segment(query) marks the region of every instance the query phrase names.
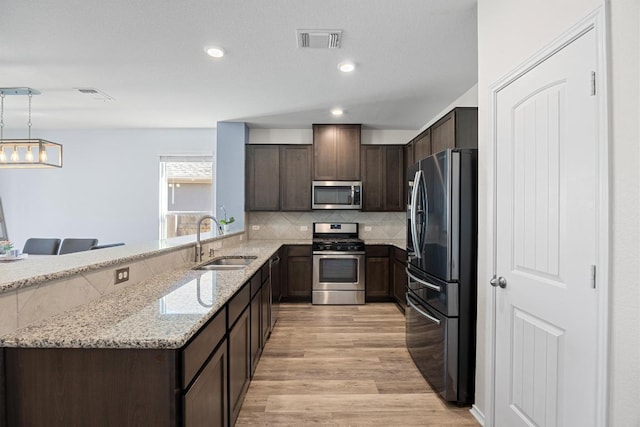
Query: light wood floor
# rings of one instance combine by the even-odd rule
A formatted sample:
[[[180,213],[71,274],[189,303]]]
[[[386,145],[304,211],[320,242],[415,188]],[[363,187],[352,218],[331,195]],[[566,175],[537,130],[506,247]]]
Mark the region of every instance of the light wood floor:
[[[236,426],[426,426],[479,426],[467,408],[445,404],[432,390],[413,363],[404,343],[404,317],[393,304],[380,303],[361,306],[313,306],[309,304],[282,304],[278,321],[266,346],[244,401]]]

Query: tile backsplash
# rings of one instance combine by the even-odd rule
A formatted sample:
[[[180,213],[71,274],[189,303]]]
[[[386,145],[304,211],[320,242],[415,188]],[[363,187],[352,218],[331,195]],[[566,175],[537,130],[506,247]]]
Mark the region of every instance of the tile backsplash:
[[[326,211],[298,212],[251,212],[247,214],[248,222],[246,228],[250,239],[312,239],[312,223],[317,222],[356,222],[360,224],[360,239],[404,239],[406,235],[406,212],[369,212],[328,210]],[[365,227],[371,227],[371,231],[365,231]],[[255,226],[259,226],[259,230],[254,230]],[[301,227],[308,227],[303,231]]]

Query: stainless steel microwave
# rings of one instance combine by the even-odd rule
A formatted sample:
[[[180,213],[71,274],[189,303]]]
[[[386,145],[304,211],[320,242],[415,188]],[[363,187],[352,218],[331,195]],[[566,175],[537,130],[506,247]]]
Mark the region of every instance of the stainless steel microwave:
[[[312,187],[312,209],[349,209],[360,210],[362,207],[362,181],[313,181]]]

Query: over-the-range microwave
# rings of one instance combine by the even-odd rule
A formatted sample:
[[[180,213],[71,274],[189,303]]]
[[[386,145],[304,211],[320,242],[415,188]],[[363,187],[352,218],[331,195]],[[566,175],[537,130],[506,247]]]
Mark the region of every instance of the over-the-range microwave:
[[[358,210],[362,208],[362,181],[313,181],[312,188],[312,209],[351,209]]]

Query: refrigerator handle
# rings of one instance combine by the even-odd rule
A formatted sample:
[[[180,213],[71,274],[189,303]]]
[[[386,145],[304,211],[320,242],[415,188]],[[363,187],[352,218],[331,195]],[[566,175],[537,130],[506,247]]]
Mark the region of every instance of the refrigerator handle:
[[[429,201],[428,194],[427,181],[424,177],[424,175],[421,170],[421,178],[423,186],[422,188],[424,192],[424,231],[422,235],[423,240],[420,245],[421,252],[426,242],[427,235],[427,231],[429,224]]]
[[[438,286],[428,282],[426,282],[418,278],[412,274],[410,272],[408,268],[405,269],[405,270],[408,277],[418,283],[426,287],[441,293],[441,288]]]
[[[437,325],[440,325],[441,321],[438,319],[430,315],[416,306],[411,300],[411,298],[407,293],[407,304],[417,312],[421,315],[429,320],[430,320]]]
[[[413,245],[414,252],[413,255],[418,259],[422,258],[421,249],[421,245],[418,239],[416,224],[417,218],[417,207],[416,205],[419,188],[419,183],[421,179],[422,175],[422,171],[418,170],[415,174],[414,179],[414,183],[412,191],[411,200],[410,210],[411,230],[411,234]]]

